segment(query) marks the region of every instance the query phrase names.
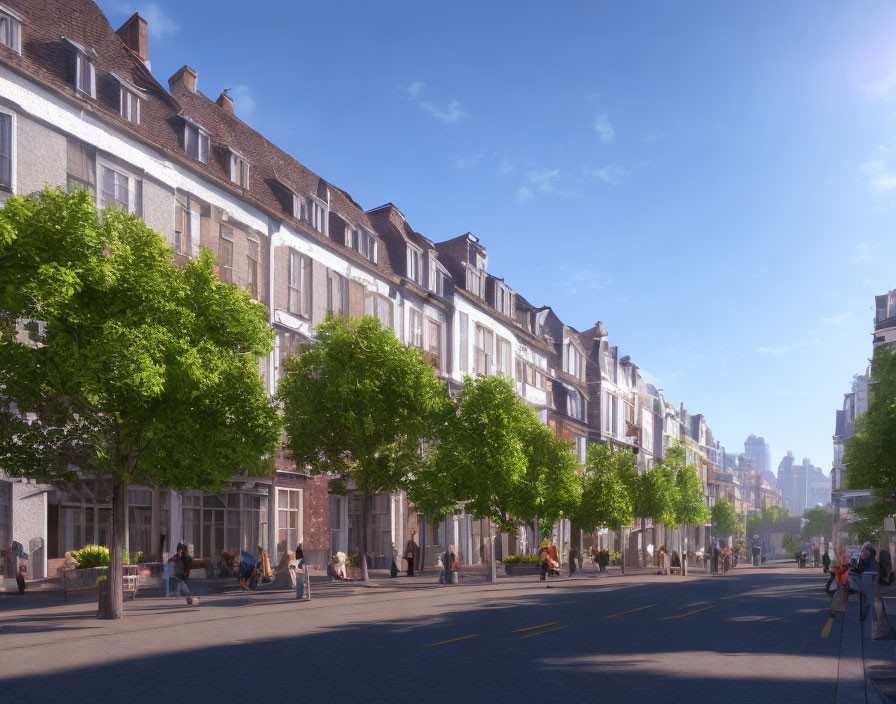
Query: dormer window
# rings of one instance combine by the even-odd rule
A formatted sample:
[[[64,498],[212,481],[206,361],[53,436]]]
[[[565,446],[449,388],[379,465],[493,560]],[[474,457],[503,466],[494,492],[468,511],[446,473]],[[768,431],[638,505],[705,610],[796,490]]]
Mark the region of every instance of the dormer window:
[[[421,283],[422,256],[422,252],[414,247],[408,246],[407,251],[407,277],[413,281],[419,284]]]
[[[140,98],[133,92],[121,86],[120,91],[120,114],[127,120],[136,124],[140,124]]]
[[[180,116],[184,119],[184,149],[189,156],[208,164],[209,140],[209,133],[197,123],[183,115]]]
[[[482,297],[483,287],[483,278],[482,271],[479,269],[468,268],[466,273],[467,283],[466,288],[469,293],[478,297]]]
[[[494,304],[495,308],[498,312],[513,318],[513,292],[506,286],[496,281],[494,294],[495,298]]]
[[[346,227],[346,246],[362,255],[365,258],[373,263],[377,263],[377,242],[375,237],[361,227]]]
[[[0,44],[4,45],[16,53],[21,54],[21,17],[6,7],[0,5]]]
[[[321,233],[325,232],[325,216],[326,212],[324,206],[314,199],[310,199],[308,207],[308,218],[310,223],[314,229]]]
[[[75,82],[77,90],[90,96],[95,98],[95,67],[91,59],[86,55],[79,52],[76,56],[76,78]]]
[[[581,378],[583,370],[583,355],[571,341],[567,346],[566,372],[577,378]]]
[[[249,166],[245,158],[237,152],[231,150],[230,159],[230,180],[244,188],[248,189],[249,179]]]
[[[429,290],[441,296],[445,295],[445,273],[440,269],[434,256],[430,252],[429,257],[428,286]]]
[[[303,214],[304,202],[302,198],[295,193],[291,193],[292,197],[292,216],[296,219],[300,220],[303,218]]]

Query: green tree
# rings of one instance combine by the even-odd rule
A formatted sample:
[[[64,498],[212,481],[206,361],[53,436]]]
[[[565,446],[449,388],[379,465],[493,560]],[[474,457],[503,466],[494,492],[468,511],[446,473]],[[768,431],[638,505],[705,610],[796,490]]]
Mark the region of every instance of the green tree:
[[[738,531],[739,523],[734,507],[731,501],[727,498],[723,498],[718,500],[711,510],[711,519],[715,535],[721,537],[733,535]]]
[[[590,533],[604,526],[611,530],[616,531],[632,523],[634,518],[633,498],[629,481],[633,473],[637,476],[635,457],[631,452],[615,448],[607,443],[594,443],[589,446],[588,450],[582,494],[578,508],[574,514],[574,521],[584,530]]]
[[[215,258],[207,250],[184,267],[176,267],[164,238],[131,214],[107,207],[99,223],[94,200],[85,190],[72,193],[48,189],[34,196],[9,198],[0,215],[0,385],[6,406],[0,416],[0,464],[8,474],[48,482],[91,476],[112,480],[112,521],[108,617],[122,617],[122,549],[124,544],[128,483],[140,483],[176,489],[217,489],[236,472],[257,470],[264,455],[273,451],[279,432],[277,412],[266,395],[258,370],[258,358],[270,352],[272,341],[265,307],[251,301],[248,293],[215,278]],[[31,332],[27,340],[17,333],[17,320]]]
[[[798,538],[791,535],[785,535],[782,539],[782,550],[789,555],[793,555],[801,549],[801,543]]]
[[[396,490],[407,483],[408,478],[424,466],[422,445],[434,439],[451,406],[445,387],[416,349],[406,347],[373,316],[365,316],[361,321],[330,317],[317,326],[315,339],[305,353],[285,360],[285,374],[279,389],[288,446],[294,460],[300,466],[309,465],[314,474],[331,473],[353,482],[362,499],[360,550],[362,556],[367,556],[367,528],[370,499],[376,493]],[[367,559],[360,559],[364,583],[369,582]]]
[[[889,346],[879,346],[874,351],[871,369],[873,384],[870,388],[868,410],[856,420],[854,436],[846,441],[843,462],[848,465],[846,478],[849,489],[873,489],[874,504],[859,511],[865,522],[855,530],[855,534],[870,535],[880,531],[873,523],[896,512],[896,443],[892,442],[896,434],[896,349]]]
[[[676,512],[678,504],[678,488],[676,484],[676,473],[675,468],[666,464],[661,463],[640,476],[638,489],[640,516],[650,518],[656,523],[661,523],[666,526],[673,526],[676,522]]]
[[[831,540],[833,519],[831,513],[821,506],[809,510],[804,513],[804,517],[807,521],[802,528],[802,535],[804,539],[809,540],[814,537],[821,536]]]

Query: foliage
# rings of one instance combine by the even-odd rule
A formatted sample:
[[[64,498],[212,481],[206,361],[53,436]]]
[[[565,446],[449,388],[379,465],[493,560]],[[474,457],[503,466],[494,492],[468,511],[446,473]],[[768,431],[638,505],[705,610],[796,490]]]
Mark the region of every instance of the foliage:
[[[356,551],[346,556],[345,564],[349,567],[358,567],[360,564],[360,552]]]
[[[754,535],[761,535],[765,533],[787,531],[792,531],[798,520],[785,508],[777,506],[763,508],[758,514],[749,515],[745,532],[750,539]]]
[[[538,565],[540,561],[538,555],[514,555],[503,558],[502,563],[505,565]]]
[[[807,522],[802,528],[802,537],[807,540],[817,536],[823,536],[827,539],[830,539],[832,534],[833,520],[831,513],[821,506],[809,510],[804,513],[804,517]]]
[[[526,471],[515,502],[515,516],[525,522],[538,516],[539,521],[552,526],[559,519],[571,516],[579,505],[582,494],[582,484],[579,476],[580,468],[572,444],[557,437],[553,430],[543,425],[534,412],[523,413],[524,423],[520,430],[526,459]],[[526,411],[532,410],[520,402]],[[541,534],[550,534],[550,528]]]
[[[732,535],[738,531],[739,523],[733,504],[729,499],[723,498],[718,500],[712,508],[711,517],[714,532],[717,536],[722,537]]]
[[[639,477],[639,498],[640,518],[650,518],[655,522],[670,526],[675,525],[677,516],[676,511],[678,504],[678,488],[676,484],[676,472],[673,466],[661,463]]]
[[[511,381],[504,377],[465,378],[465,384],[457,399],[457,411],[449,415],[442,431],[441,441],[434,450],[433,461],[419,478],[425,484],[436,482],[457,501],[465,503],[465,510],[476,519],[489,519],[503,531],[512,531],[523,521],[533,519],[546,469],[535,462],[541,452],[549,453],[551,447],[536,449],[526,434],[538,431],[538,416],[515,395]],[[553,509],[559,512],[560,506],[554,505]]]
[[[879,346],[874,351],[871,369],[872,385],[869,389],[868,411],[858,418],[855,425],[855,435],[846,441],[843,462],[848,465],[846,479],[849,489],[872,489],[876,504],[881,504],[875,511],[865,511],[865,520],[896,514],[896,443],[892,442],[896,434],[896,350],[888,346]],[[878,532],[879,528],[868,526],[858,528],[856,532]]]
[[[252,301],[248,292],[216,279],[214,256],[206,250],[184,267],[174,266],[173,253],[161,235],[147,228],[137,216],[112,208],[105,209],[99,222],[93,197],[84,189],[71,193],[47,189],[36,195],[8,198],[0,214],[0,380],[7,406],[0,414],[0,464],[7,474],[49,482],[91,475],[113,479],[113,545],[122,545],[120,515],[125,509],[127,483],[140,483],[178,489],[217,489],[236,472],[253,471],[278,440],[277,410],[268,398],[258,371],[258,359],[271,351],[272,339],[265,306]],[[121,597],[114,588],[112,617],[121,617]],[[16,321],[24,321],[31,337],[26,341],[17,335]],[[117,580],[119,555],[113,555],[113,585]]]
[[[407,484],[410,477],[425,470],[421,445],[433,440],[453,408],[445,388],[418,350],[406,347],[374,316],[347,320],[329,316],[316,328],[316,338],[305,353],[285,360],[286,372],[279,389],[289,450],[298,466],[309,466],[313,474],[331,473],[352,482],[363,497],[362,520],[366,525],[368,499],[376,493],[394,491]],[[361,529],[361,552],[366,553],[366,529]],[[362,561],[362,574],[367,581],[366,561]]]
[[[126,565],[135,565],[141,563],[143,559],[144,555],[143,551],[137,551],[133,553],[126,551],[122,551],[122,563]]]
[[[588,448],[581,500],[573,515],[574,522],[589,534],[604,525],[611,530],[617,530],[632,523],[634,518],[633,499],[631,492],[631,476],[637,477],[637,469],[634,455],[630,452],[613,447],[607,443],[592,443]]]
[[[782,550],[789,555],[794,554],[801,549],[801,543],[799,539],[791,535],[785,535],[782,540]]]
[[[109,550],[107,547],[88,544],[83,549],[71,551],[71,556],[77,561],[79,569],[83,569],[107,566],[109,566]]]
[[[619,552],[606,549],[599,549],[595,555],[595,562],[605,565],[620,559],[620,554]]]
[[[703,483],[694,465],[686,465],[679,468],[676,477],[676,520],[678,524],[695,525],[704,524],[710,520],[711,515],[705,501]]]

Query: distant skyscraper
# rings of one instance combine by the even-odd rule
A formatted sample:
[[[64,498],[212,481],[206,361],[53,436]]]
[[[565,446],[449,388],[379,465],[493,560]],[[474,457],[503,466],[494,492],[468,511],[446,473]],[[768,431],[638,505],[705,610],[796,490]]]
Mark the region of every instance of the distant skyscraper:
[[[756,463],[756,468],[761,472],[772,472],[770,448],[763,437],[758,437],[751,434],[744,442],[745,456],[754,458]]]
[[[807,510],[819,504],[824,506],[830,503],[830,478],[819,468],[812,465],[810,460],[806,457],[800,464],[796,463],[793,453],[789,451],[778,466],[778,487],[782,489],[785,503],[794,515],[801,516]]]

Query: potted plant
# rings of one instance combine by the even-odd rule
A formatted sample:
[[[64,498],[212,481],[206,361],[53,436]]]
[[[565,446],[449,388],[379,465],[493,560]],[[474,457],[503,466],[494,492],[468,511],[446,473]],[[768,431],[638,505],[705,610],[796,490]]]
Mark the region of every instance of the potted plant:
[[[505,557],[502,561],[507,576],[534,574],[538,574],[540,570],[539,557],[536,555],[527,555],[514,555]]]

